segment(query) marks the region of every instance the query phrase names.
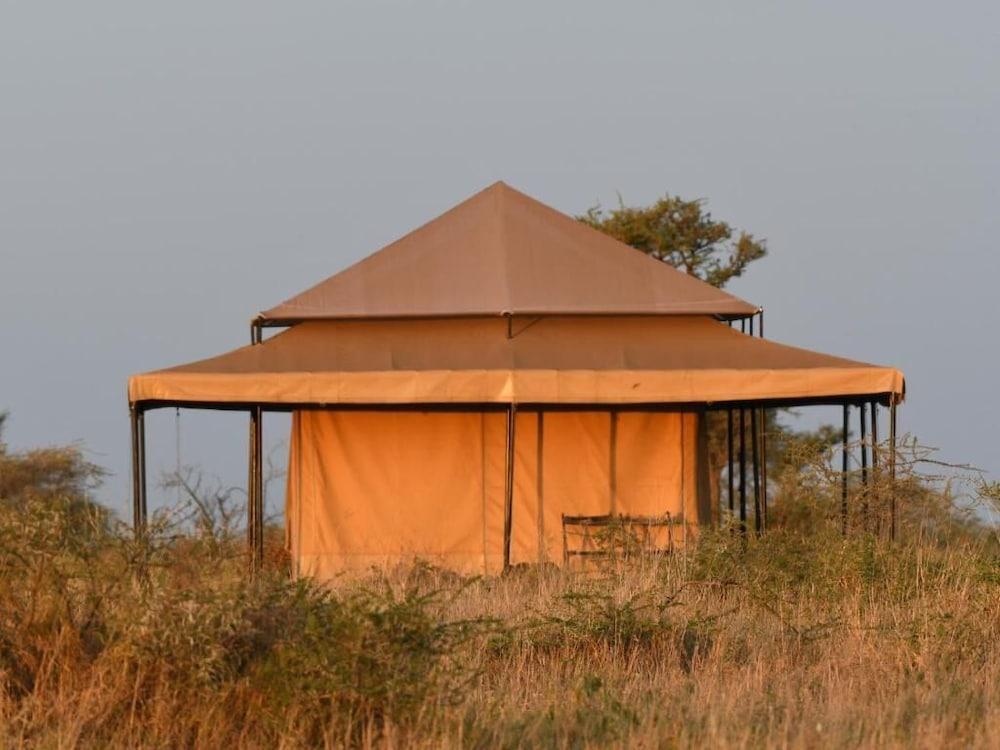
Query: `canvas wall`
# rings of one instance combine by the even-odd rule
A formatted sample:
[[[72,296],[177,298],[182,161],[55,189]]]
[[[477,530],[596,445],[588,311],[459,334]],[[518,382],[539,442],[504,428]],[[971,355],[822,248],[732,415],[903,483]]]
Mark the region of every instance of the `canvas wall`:
[[[326,579],[342,571],[394,565],[417,557],[466,573],[497,573],[503,568],[506,415],[502,412],[304,411],[294,413],[291,436],[286,516],[288,542],[297,573]],[[513,503],[511,563],[561,562],[563,556],[562,515],[595,515],[613,512],[634,515],[656,515],[669,512],[686,523],[674,533],[678,544],[710,519],[702,417],[696,413],[519,411],[515,427],[515,483]]]

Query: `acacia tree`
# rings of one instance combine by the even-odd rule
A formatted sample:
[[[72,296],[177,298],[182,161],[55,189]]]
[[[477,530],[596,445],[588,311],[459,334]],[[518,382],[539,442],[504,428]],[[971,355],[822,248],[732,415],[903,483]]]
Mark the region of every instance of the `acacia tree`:
[[[59,533],[67,534],[67,544],[86,543],[110,527],[111,513],[96,501],[92,494],[107,474],[104,469],[86,460],[82,448],[77,445],[36,449],[25,451],[10,451],[3,439],[3,430],[7,417],[7,412],[0,412],[0,521],[14,517],[22,518],[33,513],[40,514],[38,518],[58,518],[64,523]],[[0,570],[4,568],[3,549],[5,540],[0,535]]]
[[[751,263],[768,255],[766,242],[743,230],[735,230],[729,223],[714,219],[704,199],[689,200],[667,194],[649,206],[627,207],[619,196],[618,208],[607,211],[598,206],[588,209],[578,220],[678,269],[720,288],[733,279],[742,276]],[[834,432],[834,427],[824,425],[815,432],[797,432],[782,424],[774,410],[765,410],[764,422],[770,441],[767,459],[769,472],[800,468],[787,466],[785,449],[792,440],[829,443]],[[721,480],[727,457],[725,414],[709,413],[709,471],[713,503],[719,502]]]
[[[597,205],[588,210],[579,220],[645,253],[718,287],[722,287],[732,279],[741,276],[749,265],[767,254],[766,242],[745,231],[736,232],[728,223],[713,219],[704,199],[688,200],[667,194],[648,207],[626,207],[620,197],[618,208],[606,212]]]

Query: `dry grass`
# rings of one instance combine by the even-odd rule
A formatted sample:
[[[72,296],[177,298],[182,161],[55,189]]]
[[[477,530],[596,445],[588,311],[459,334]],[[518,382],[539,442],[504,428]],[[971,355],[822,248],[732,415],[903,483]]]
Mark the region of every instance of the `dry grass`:
[[[728,529],[702,536],[696,548],[666,560],[613,562],[583,574],[544,569],[515,570],[503,577],[467,579],[419,565],[322,588],[286,580],[275,533],[269,573],[253,585],[245,580],[239,542],[207,535],[176,538],[161,526],[142,544],[113,529],[105,515],[80,502],[80,484],[6,486],[0,506],[0,746],[499,747],[1000,747],[1000,555],[995,538],[950,516],[943,497],[908,479],[891,489],[904,501],[903,541],[893,545],[862,533],[842,538],[836,520],[837,492],[820,473],[784,483],[772,532],[746,542]],[[0,455],[0,489],[6,465],[31,457]]]

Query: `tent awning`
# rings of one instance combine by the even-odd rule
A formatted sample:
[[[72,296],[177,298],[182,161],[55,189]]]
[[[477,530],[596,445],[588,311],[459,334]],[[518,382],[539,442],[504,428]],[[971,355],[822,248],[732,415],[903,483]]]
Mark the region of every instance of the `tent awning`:
[[[904,396],[904,379],[901,371],[817,353],[749,336],[709,317],[633,317],[555,317],[514,319],[509,339],[507,321],[493,318],[362,321],[317,321],[301,323],[259,344],[186,365],[133,376],[128,385],[130,403],[174,404],[372,405],[381,404],[702,404],[749,401],[770,402]]]

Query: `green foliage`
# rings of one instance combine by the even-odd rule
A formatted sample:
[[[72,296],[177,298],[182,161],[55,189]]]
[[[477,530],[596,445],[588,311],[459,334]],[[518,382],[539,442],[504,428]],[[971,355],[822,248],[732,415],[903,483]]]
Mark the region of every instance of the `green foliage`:
[[[491,627],[489,619],[450,620],[440,616],[446,595],[441,591],[422,592],[411,585],[398,592],[383,578],[373,586],[340,594],[301,581],[287,616],[281,619],[281,638],[259,666],[260,675],[280,708],[322,711],[328,706],[377,724],[413,722],[429,698],[446,705],[455,703],[476,674],[469,665],[455,658],[457,651]]]
[[[104,470],[84,458],[81,449],[75,446],[38,449],[21,453],[9,453],[4,445],[0,442],[0,502],[15,503],[34,498],[71,498],[81,501],[89,500],[89,492],[97,487],[106,474]]]
[[[627,207],[619,198],[619,207],[608,212],[596,207],[589,209],[579,220],[645,253],[718,287],[743,274],[750,263],[767,255],[766,243],[743,231],[736,233],[729,224],[714,219],[706,209],[704,200],[686,200],[669,194],[647,207]]]
[[[548,617],[548,622],[557,627],[564,642],[588,643],[601,642],[621,648],[625,648],[648,643],[663,627],[662,610],[655,601],[650,600],[649,593],[645,591],[621,600],[597,586],[589,590],[567,592],[561,596],[562,607]]]

